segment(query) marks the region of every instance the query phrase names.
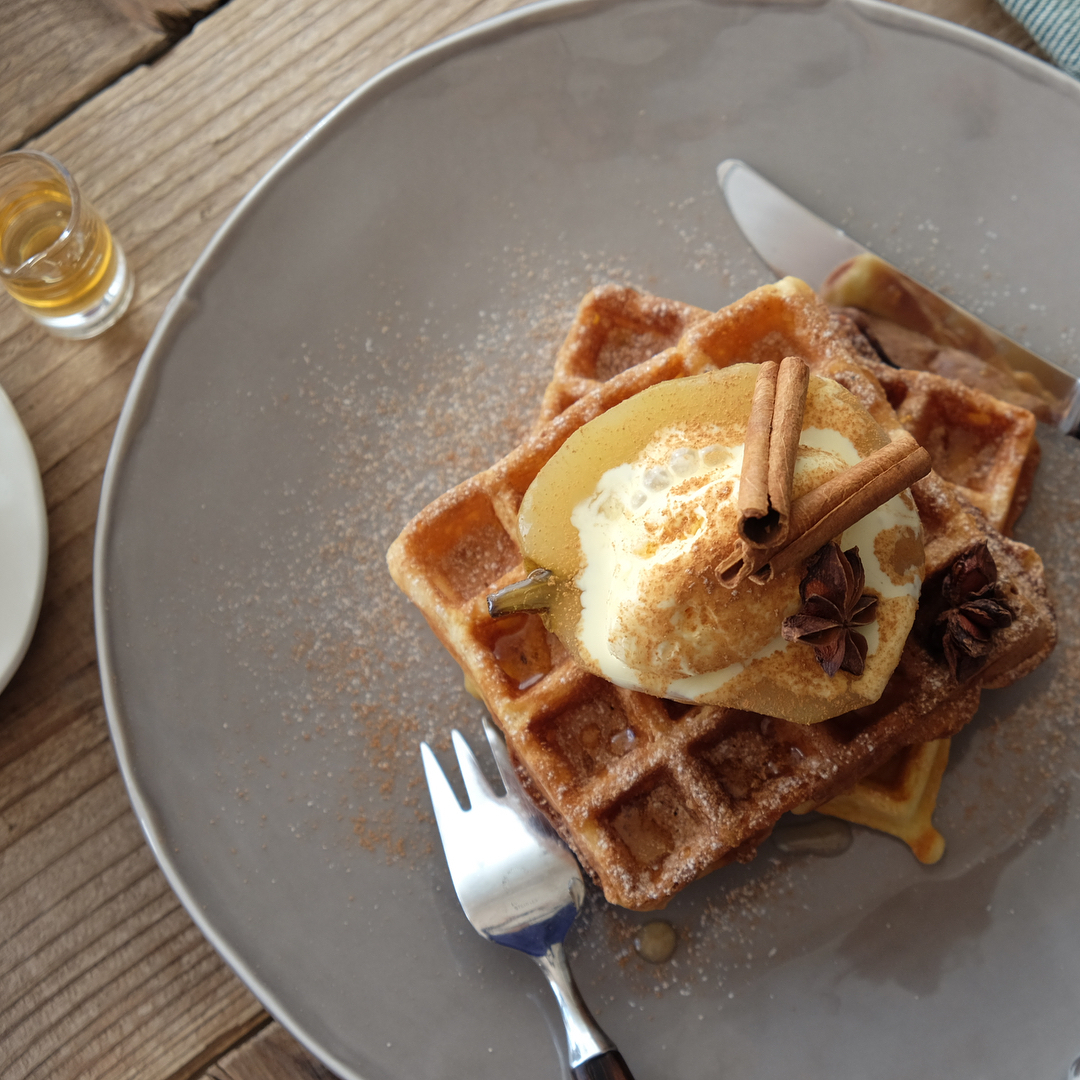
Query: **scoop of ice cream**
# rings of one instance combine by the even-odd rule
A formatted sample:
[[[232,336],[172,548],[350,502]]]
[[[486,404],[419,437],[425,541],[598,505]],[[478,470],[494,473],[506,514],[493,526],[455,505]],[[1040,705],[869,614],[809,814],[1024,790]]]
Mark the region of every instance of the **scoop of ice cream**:
[[[865,591],[878,600],[876,621],[856,630],[867,638],[866,665],[859,677],[844,671],[828,676],[807,643],[783,640],[782,621],[800,609],[799,586],[807,567],[799,564],[762,585],[748,580],[735,590],[720,586],[714,570],[735,544],[738,488],[746,426],[758,366],[738,365],[717,372],[660,384],[611,409],[575,433],[538,475],[522,503],[519,526],[526,558],[553,571],[561,583],[548,623],[583,666],[619,685],[679,700],[729,705],[800,722],[816,722],[876,701],[896,666],[916,611],[923,561],[919,519],[907,491],[878,507],[838,538],[843,549],[858,547],[866,577]],[[792,491],[795,499],[884,446],[888,437],[855,398],[834,381],[811,377]]]

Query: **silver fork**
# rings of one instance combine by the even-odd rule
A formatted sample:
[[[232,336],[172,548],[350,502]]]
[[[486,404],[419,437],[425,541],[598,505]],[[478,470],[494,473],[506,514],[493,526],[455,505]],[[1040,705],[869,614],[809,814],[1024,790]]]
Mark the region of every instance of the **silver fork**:
[[[455,729],[451,736],[471,807],[464,811],[428,744],[421,742],[421,753],[431,798],[450,873],[462,908],[475,930],[489,940],[522,951],[533,958],[545,974],[557,999],[566,1031],[570,1066],[575,1080],[633,1080],[619,1052],[589,1012],[571,975],[563,943],[584,898],[585,886],[577,862],[526,795],[515,772],[502,736],[485,716],[484,729],[507,794],[496,797],[465,738]]]

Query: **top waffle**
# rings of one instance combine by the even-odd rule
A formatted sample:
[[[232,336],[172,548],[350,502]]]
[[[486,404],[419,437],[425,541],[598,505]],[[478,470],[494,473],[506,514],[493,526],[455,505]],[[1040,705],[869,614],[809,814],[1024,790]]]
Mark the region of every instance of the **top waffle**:
[[[885,422],[875,414],[887,430],[898,422],[929,450],[937,476],[953,484],[960,494],[982,510],[993,527],[1007,534],[1027,501],[1039,455],[1035,418],[1029,411],[930,372],[897,369],[883,363],[853,320],[842,313],[828,312],[828,327],[819,326],[817,333],[841,339],[841,358],[836,366],[837,342],[810,363],[816,374],[836,377],[851,390],[861,382],[852,374],[844,375],[853,360],[879,383],[896,415]],[[677,344],[688,330],[710,316],[708,311],[620,286],[604,286],[589,293],[580,304],[576,318],[556,358],[553,376],[545,391],[536,430],[610,377]],[[864,387],[862,398],[879,403],[879,392]],[[709,367],[708,357],[700,354],[688,363],[703,362],[692,373]]]
[[[435,501],[407,526],[387,554],[392,574],[475,684],[502,730],[535,795],[613,903],[640,909],[660,907],[681,887],[731,858],[749,858],[783,813],[805,802],[820,803],[845,790],[904,746],[949,736],[972,717],[983,685],[1004,685],[1037,664],[1053,646],[1054,628],[1036,553],[1001,536],[961,488],[932,473],[913,489],[924,527],[928,557],[926,594],[961,552],[983,539],[990,547],[1017,618],[996,634],[989,663],[976,678],[959,685],[914,633],[882,700],[875,706],[809,727],[718,706],[689,707],[618,688],[576,667],[536,614],[491,621],[485,595],[523,575],[516,530],[517,507],[532,478],[572,432],[599,413],[653,383],[729,364],[802,355],[816,373],[836,378],[861,399],[887,430],[901,423],[872,366],[803,283],[789,280],[760,289],[715,315],[621,289],[599,290],[586,298],[560,356],[556,381],[544,401],[552,419],[503,460]],[[1012,418],[1014,426],[996,439],[1000,453],[968,478],[974,483],[1013,462],[1012,490],[1016,488],[1032,437],[1022,418],[979,394],[978,414]],[[935,409],[953,386],[942,379]],[[658,346],[665,351],[634,364]]]

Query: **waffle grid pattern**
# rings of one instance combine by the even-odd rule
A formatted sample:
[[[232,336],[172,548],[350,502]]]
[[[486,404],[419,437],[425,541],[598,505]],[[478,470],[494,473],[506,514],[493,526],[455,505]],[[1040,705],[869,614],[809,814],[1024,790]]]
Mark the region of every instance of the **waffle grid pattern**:
[[[388,554],[392,574],[472,680],[501,728],[538,801],[614,903],[641,910],[662,906],[680,887],[733,858],[750,858],[782,813],[808,801],[816,805],[839,794],[906,745],[949,736],[970,720],[978,707],[979,686],[959,687],[917,642],[910,639],[897,673],[878,706],[810,727],[715,706],[690,707],[618,688],[578,668],[535,613],[491,621],[486,609],[486,594],[524,576],[515,527],[520,498],[539,469],[578,426],[647,385],[734,362],[803,354],[819,373],[838,377],[864,400],[887,429],[900,423],[881,386],[853,356],[850,345],[805,286],[782,283],[759,291],[714,315],[612,286],[586,296],[561,352],[544,408],[561,409],[507,458],[433,502],[402,533]],[[1028,550],[985,528],[978,510],[965,509],[953,487],[931,474],[916,497],[942,569],[975,538],[989,537],[1000,567],[1025,590],[1029,617],[996,641],[996,669],[1002,677],[1032,658],[1032,637],[1048,638],[1038,567],[1022,564]],[[640,357],[675,338],[677,343],[642,363]]]
[[[859,780],[851,791],[842,794],[816,808],[819,812],[889,833],[904,841],[922,863],[935,863],[944,852],[945,840],[931,822],[937,795],[949,755],[951,739],[939,739],[902,748],[894,757]],[[796,808],[796,813],[807,811],[813,807]]]

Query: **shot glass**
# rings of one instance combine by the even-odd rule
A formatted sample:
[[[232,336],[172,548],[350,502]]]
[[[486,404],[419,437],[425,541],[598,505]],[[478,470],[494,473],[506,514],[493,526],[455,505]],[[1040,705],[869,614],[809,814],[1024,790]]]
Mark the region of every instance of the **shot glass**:
[[[103,220],[80,192],[69,172],[60,162],[40,151],[15,151],[0,155],[0,283],[31,318],[59,336],[80,339],[92,337],[116,323],[131,301],[134,284],[123,252]]]

